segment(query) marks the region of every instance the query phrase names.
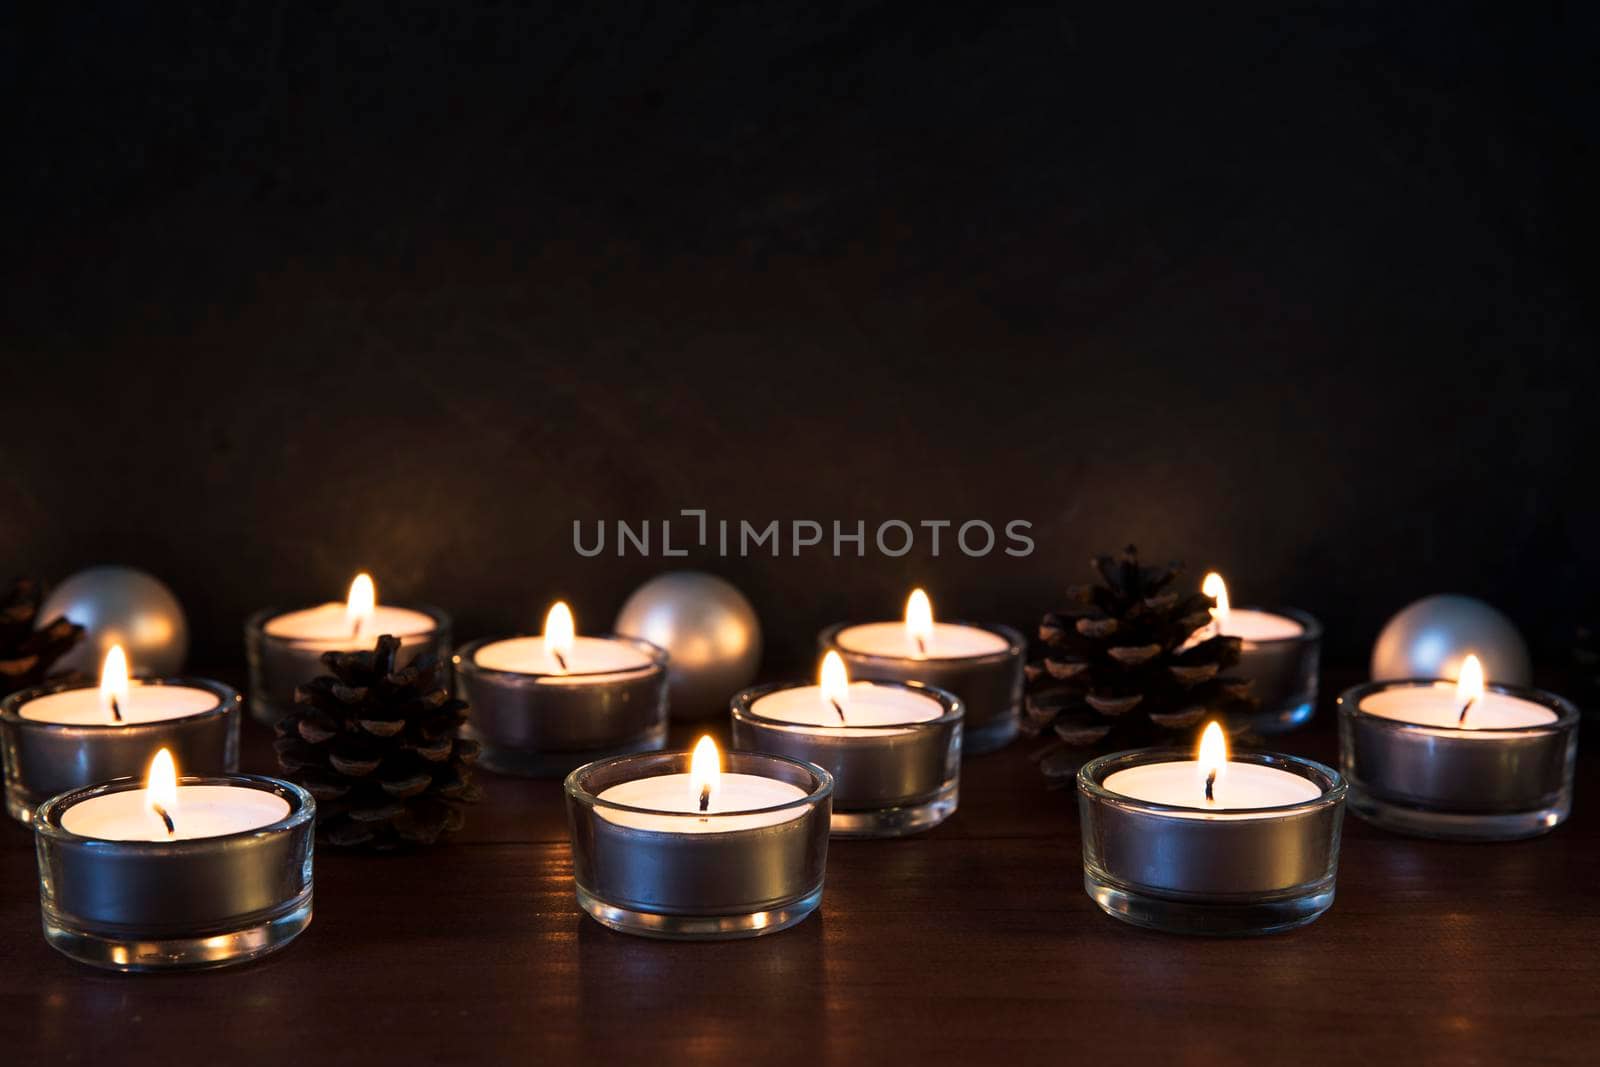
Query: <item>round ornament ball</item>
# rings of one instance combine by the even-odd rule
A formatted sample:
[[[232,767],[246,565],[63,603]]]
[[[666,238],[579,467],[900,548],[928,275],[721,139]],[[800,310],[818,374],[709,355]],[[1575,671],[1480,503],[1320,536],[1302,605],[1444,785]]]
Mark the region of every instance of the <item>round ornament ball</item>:
[[[1381,631],[1371,654],[1371,676],[1373,680],[1416,678],[1455,679],[1467,654],[1478,656],[1488,681],[1526,686],[1532,678],[1528,649],[1516,626],[1502,613],[1485,602],[1464,595],[1440,594],[1417,600],[1393,616]]]
[[[108,565],[83,570],[58,583],[45,600],[38,615],[42,620],[63,616],[86,629],[83,639],[57,663],[57,668],[98,676],[103,657],[113,644],[122,644],[132,672],[147,676],[170,676],[181,670],[188,648],[188,629],[184,612],[176,596],[162,581],[147,573],[131,567]]]
[[[730,698],[753,681],[761,659],[761,624],[750,602],[733,584],[713,575],[689,570],[664,573],[642,584],[624,603],[615,621],[615,632],[648,640],[669,652],[670,711],[674,719],[703,719],[727,714]]]

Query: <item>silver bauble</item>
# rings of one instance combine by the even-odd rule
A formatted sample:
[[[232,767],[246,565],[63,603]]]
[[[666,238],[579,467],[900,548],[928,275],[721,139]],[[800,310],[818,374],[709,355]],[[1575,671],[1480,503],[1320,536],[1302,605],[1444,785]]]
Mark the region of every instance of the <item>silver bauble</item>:
[[[39,619],[51,619],[62,615],[86,629],[83,640],[57,662],[56,669],[77,671],[98,677],[104,655],[113,644],[122,644],[132,672],[143,676],[171,676],[181,670],[188,648],[188,626],[179,600],[164,583],[145,572],[125,566],[106,565],[80,571],[55,586],[40,608]]]
[[[670,714],[676,719],[699,719],[728,715],[730,698],[754,679],[761,657],[761,624],[751,604],[733,584],[713,575],[689,570],[664,573],[642,584],[624,603],[615,621],[616,633],[643,638],[669,651]]]
[[[1512,622],[1503,614],[1485,602],[1463,595],[1441,594],[1420,599],[1394,615],[1384,627],[1374,646],[1371,659],[1371,675],[1374,680],[1410,678],[1455,679],[1466,654],[1477,655],[1489,681],[1523,686],[1531,682],[1528,647]]]

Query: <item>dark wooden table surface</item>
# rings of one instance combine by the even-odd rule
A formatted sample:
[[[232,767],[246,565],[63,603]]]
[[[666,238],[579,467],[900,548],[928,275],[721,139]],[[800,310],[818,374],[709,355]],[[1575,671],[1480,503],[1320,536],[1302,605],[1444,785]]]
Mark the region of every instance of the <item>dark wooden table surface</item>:
[[[960,812],[932,834],[905,841],[832,843],[823,908],[799,927],[767,938],[718,944],[661,943],[614,934],[583,916],[576,905],[558,783],[486,778],[487,797],[457,841],[432,852],[400,856],[317,855],[315,922],[293,946],[254,965],[208,973],[132,976],[95,972],[53,952],[41,937],[31,835],[8,820],[0,829],[0,1064],[426,1063],[825,1062],[1384,1063],[1600,1062],[1600,765],[1592,750],[1580,760],[1577,810],[1567,825],[1538,841],[1493,845],[1446,844],[1398,837],[1347,819],[1336,905],[1314,925],[1281,936],[1225,942],[1137,931],[1101,914],[1082,890],[1075,798],[1042,790],[1023,745],[966,763]],[[1335,742],[1323,707],[1318,724],[1277,747],[1332,762]],[[272,769],[267,730],[247,725],[246,770]]]

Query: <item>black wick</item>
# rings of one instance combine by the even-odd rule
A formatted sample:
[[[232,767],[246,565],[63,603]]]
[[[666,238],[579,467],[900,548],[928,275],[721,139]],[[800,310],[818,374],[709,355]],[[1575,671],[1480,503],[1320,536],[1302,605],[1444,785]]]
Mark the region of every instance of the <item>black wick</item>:
[[[175,834],[175,824],[172,818],[166,810],[160,804],[151,804],[152,808],[157,815],[162,819],[169,835]]]
[[[1462,709],[1458,721],[1458,726],[1464,725],[1468,712],[1476,700],[1476,696],[1467,700]]]
[[[552,650],[551,654],[558,664],[563,672],[568,672],[568,667],[567,662],[560,651]]]
[[[838,715],[842,724],[847,725],[847,720],[840,702],[836,699],[830,698],[830,703]]]
[[[1217,771],[1213,770],[1207,774],[1205,781],[1205,798],[1207,802],[1215,802],[1214,788],[1217,776]]]
[[[121,723],[124,720],[120,710],[120,706],[118,698],[113,694],[110,698],[110,708],[114,721]]]
[[[923,637],[919,635],[914,638],[918,650],[918,654],[922,656],[926,656],[926,650],[925,641]]]
[[[711,786],[708,784],[702,787],[699,799],[699,811],[703,813],[708,812],[712,791]]]

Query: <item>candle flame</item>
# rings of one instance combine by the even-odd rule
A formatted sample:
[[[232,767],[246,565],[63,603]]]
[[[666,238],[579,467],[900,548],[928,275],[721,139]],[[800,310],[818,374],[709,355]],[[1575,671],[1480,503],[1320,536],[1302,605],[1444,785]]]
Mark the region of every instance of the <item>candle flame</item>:
[[[1456,685],[1456,698],[1461,707],[1459,725],[1467,726],[1467,712],[1483,696],[1485,689],[1485,677],[1481,663],[1476,655],[1469,654],[1463,662]]]
[[[931,643],[934,631],[934,622],[930,599],[922,588],[915,588],[908,598],[905,610],[905,626],[908,638],[914,650],[914,657],[919,659],[924,658]]]
[[[849,701],[849,691],[850,681],[845,663],[837,651],[830,650],[824,656],[819,669],[819,685],[822,701],[837,713],[842,723],[845,717],[845,709]]]
[[[107,653],[103,662],[99,687],[100,699],[103,709],[117,721],[122,721],[122,712],[128,705],[130,687],[129,672],[125,652],[120,644],[114,644]]]
[[[556,663],[560,673],[567,673],[567,658],[571,655],[575,642],[575,622],[571,610],[564,601],[557,601],[549,610],[544,620],[543,637],[545,651]]]
[[[1216,604],[1211,610],[1212,617],[1219,628],[1225,625],[1231,611],[1231,607],[1226,584],[1222,576],[1216,572],[1209,572],[1203,579],[1201,590],[1204,595],[1215,598]]]
[[[346,618],[354,635],[359,636],[364,628],[369,624],[374,613],[377,601],[374,581],[369,574],[362,572],[355,577],[349,588],[346,605]]]
[[[161,748],[150,763],[145,782],[146,796],[145,800],[147,809],[162,820],[169,834],[173,832],[172,821],[177,805],[177,774],[173,756],[167,748]]]
[[[1197,759],[1207,802],[1215,803],[1215,789],[1222,777],[1228,761],[1228,749],[1226,736],[1219,722],[1212,721],[1205,727],[1200,741]]]
[[[711,735],[704,735],[699,739],[692,752],[689,776],[693,801],[697,810],[704,812],[709,810],[720,788],[721,770],[721,758],[719,750]]]

